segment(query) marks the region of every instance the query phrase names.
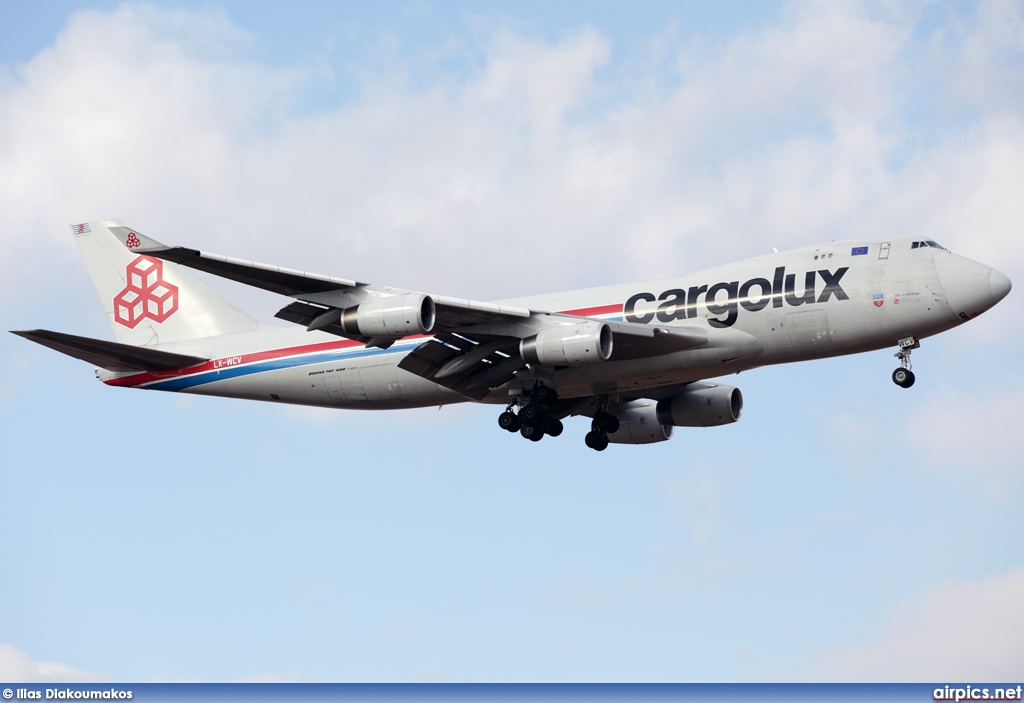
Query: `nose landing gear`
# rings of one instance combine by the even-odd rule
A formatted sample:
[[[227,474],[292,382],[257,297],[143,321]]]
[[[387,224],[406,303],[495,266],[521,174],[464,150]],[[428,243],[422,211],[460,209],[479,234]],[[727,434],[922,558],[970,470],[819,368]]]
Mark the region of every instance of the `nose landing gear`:
[[[901,366],[894,371],[892,375],[893,382],[903,388],[910,388],[914,383],[916,379],[911,369],[911,363],[910,358],[912,350],[920,347],[919,341],[914,337],[910,337],[899,340],[899,350],[894,356],[900,361]]]

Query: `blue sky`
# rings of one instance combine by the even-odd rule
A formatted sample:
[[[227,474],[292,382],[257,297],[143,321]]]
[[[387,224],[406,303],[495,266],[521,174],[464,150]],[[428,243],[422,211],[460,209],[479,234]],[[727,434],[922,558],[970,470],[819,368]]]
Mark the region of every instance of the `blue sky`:
[[[0,434],[3,438],[0,609],[0,680],[691,681],[1020,679],[1024,657],[1024,449],[1017,420],[1024,405],[1019,294],[1015,291],[995,309],[915,351],[916,386],[907,392],[891,384],[892,351],[758,370],[730,379],[746,396],[745,417],[727,428],[678,431],[670,443],[593,453],[582,445],[585,422],[569,422],[563,437],[533,445],[496,428],[496,408],[467,406],[388,413],[332,412],[105,388],[86,365],[5,334],[0,340]],[[480,300],[685,273],[772,250],[871,233],[919,233],[1024,281],[1024,8],[1021,3],[646,3],[628,11],[620,4],[299,3],[284,13],[272,3],[7,3],[0,4],[0,232],[0,312],[6,329],[40,327],[105,338],[112,336],[66,227],[73,222],[115,216],[159,240],[314,271]],[[277,298],[215,281],[228,296],[267,321],[280,305]]]

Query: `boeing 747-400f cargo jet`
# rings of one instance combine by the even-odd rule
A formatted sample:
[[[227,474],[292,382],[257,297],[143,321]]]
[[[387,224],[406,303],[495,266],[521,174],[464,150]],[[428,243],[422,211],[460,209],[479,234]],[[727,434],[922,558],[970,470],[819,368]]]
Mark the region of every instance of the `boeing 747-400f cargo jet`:
[[[668,440],[674,427],[706,427],[736,422],[743,408],[740,389],[707,380],[762,366],[896,347],[900,364],[891,377],[905,389],[915,383],[909,357],[921,340],[971,320],[1007,296],[1012,282],[997,270],[957,255],[930,240],[912,236],[835,242],[751,259],[685,276],[495,302],[478,302],[265,265],[184,248],[165,246],[112,219],[71,226],[116,337],[117,343],[43,330],[16,331],[19,335],[97,366],[97,376],[108,385],[351,409],[395,409],[471,401],[505,405],[497,424],[532,441],[562,434],[564,417],[580,415],[592,418],[586,445],[601,452],[611,443],[642,444]],[[293,298],[276,316],[297,326],[265,327],[227,302],[185,268],[193,268]]]

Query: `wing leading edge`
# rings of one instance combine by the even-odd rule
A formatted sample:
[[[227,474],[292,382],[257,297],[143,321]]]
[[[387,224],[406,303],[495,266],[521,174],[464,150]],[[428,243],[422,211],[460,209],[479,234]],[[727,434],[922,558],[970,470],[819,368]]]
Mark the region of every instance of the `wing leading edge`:
[[[402,359],[398,367],[475,399],[482,399],[491,389],[506,383],[528,365],[520,351],[520,341],[549,327],[578,324],[591,318],[430,294],[434,315],[432,327],[423,327],[432,337]],[[355,340],[368,346],[388,347],[401,336],[370,336],[345,329],[342,315],[365,303],[400,295],[421,295],[411,291],[252,262],[181,247],[169,247],[124,226],[111,229],[125,246],[137,252],[297,299],[275,314],[279,319]],[[610,360],[620,361],[690,350],[708,343],[708,331],[698,327],[660,327],[628,322],[602,321],[615,334]]]

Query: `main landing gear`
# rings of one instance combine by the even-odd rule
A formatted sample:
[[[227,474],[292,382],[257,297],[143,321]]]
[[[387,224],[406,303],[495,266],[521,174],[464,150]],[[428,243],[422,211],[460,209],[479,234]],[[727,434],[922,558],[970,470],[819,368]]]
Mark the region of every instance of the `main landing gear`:
[[[914,337],[910,337],[899,340],[899,350],[894,356],[900,361],[901,366],[894,371],[892,375],[893,382],[903,388],[910,388],[914,383],[916,379],[911,369],[911,363],[910,358],[912,350],[920,347],[919,341]]]
[[[498,423],[501,428],[509,432],[518,432],[525,438],[534,442],[539,441],[546,435],[556,437],[563,433],[563,425],[560,420],[548,414],[552,405],[559,399],[555,390],[539,383],[534,386],[525,403],[521,396],[508,405],[505,411],[499,415]],[[609,446],[608,435],[617,432],[620,427],[620,420],[614,415],[608,412],[608,395],[598,396],[598,409],[594,416],[591,427],[584,440],[587,446],[601,452]]]
[[[526,404],[519,408],[518,414],[513,412],[516,402],[511,403],[498,419],[499,426],[509,432],[518,432],[525,438],[535,442],[541,440],[546,434],[556,438],[563,432],[563,425],[561,421],[546,414],[548,407],[557,400],[557,394],[555,390],[537,383],[534,387]]]
[[[606,394],[598,399],[598,410],[593,419],[591,431],[585,436],[585,442],[587,446],[597,451],[604,451],[609,443],[608,434],[613,434],[621,427],[618,418],[606,411],[608,398]]]

